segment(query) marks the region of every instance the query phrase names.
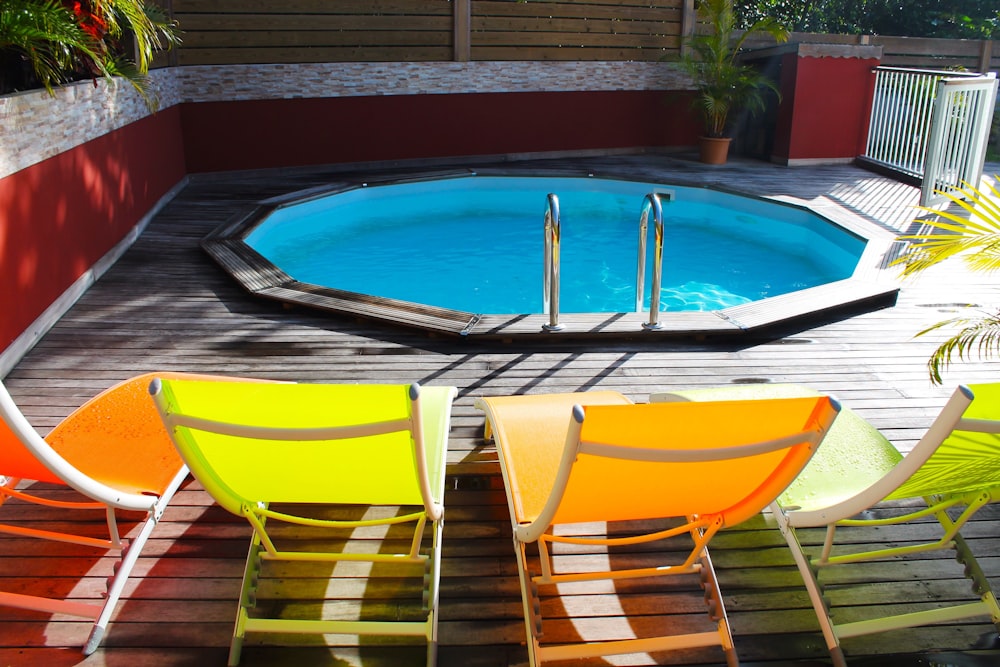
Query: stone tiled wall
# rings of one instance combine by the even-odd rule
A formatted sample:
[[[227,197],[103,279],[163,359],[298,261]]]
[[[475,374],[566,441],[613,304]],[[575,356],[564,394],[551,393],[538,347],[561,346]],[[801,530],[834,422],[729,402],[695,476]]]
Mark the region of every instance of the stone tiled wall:
[[[161,110],[180,103],[224,101],[393,95],[567,91],[676,90],[687,88],[687,80],[672,64],[641,62],[475,62],[266,64],[260,65],[176,67],[152,71],[150,76]],[[127,83],[99,81],[73,84],[56,90],[53,98],[42,90],[0,97],[0,179],[140,119],[150,114],[139,95]]]
[[[404,63],[343,63],[284,65],[278,64],[233,66],[229,67],[203,66],[175,68],[183,102],[391,95],[567,91],[664,90],[682,88],[686,80],[674,66],[665,63],[593,62],[476,62]]]
[[[120,81],[110,82],[100,79],[95,81],[79,82],[55,89],[53,96],[44,91],[36,91],[0,96],[0,178],[2,178],[143,118],[150,113],[143,100],[130,84]],[[179,103],[176,78],[166,69],[151,73],[152,88],[157,91],[161,109]]]

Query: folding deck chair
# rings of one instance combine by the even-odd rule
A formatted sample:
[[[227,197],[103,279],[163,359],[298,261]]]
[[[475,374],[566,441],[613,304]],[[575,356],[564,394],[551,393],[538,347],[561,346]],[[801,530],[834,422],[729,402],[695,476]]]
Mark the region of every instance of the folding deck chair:
[[[822,447],[799,478],[771,506],[807,588],[833,661],[839,667],[846,665],[841,640],[867,634],[986,616],[1000,629],[1000,607],[984,573],[959,532],[978,510],[1000,497],[1000,384],[959,386],[919,442],[904,457],[878,430],[846,407],[840,412]],[[953,549],[980,599],[974,602],[946,605],[910,613],[878,616],[853,622],[835,623],[818,574],[830,566],[894,558],[941,549]],[[938,540],[862,552],[842,547],[834,555],[836,530],[840,526],[885,526],[902,524],[926,517],[934,517],[943,529]],[[816,395],[812,389],[796,385],[762,385],[701,389],[653,394],[649,401],[707,401]],[[858,516],[883,501],[914,501],[922,506],[895,516],[865,518]],[[805,552],[795,529],[826,528],[826,535],[820,553],[810,558]],[[880,593],[873,591],[873,602]]]
[[[223,508],[248,520],[253,529],[228,663],[236,666],[247,633],[299,633],[425,637],[429,665],[436,661],[443,497],[450,412],[456,388],[404,385],[279,384],[249,386],[236,383],[211,383],[165,379],[151,383],[150,390],[172,437],[193,475]],[[250,613],[255,610],[262,561],[362,562],[408,565],[402,572],[423,566],[423,619],[419,620],[338,620],[258,617]],[[405,551],[398,553],[345,550],[353,531],[407,524],[414,526]],[[295,548],[289,525],[303,531],[318,529],[330,540]],[[331,519],[320,516],[330,505],[351,506],[361,518]],[[430,548],[425,548],[425,524],[431,522]],[[385,508],[378,517],[363,511],[374,506]]]
[[[739,664],[707,544],[719,530],[753,517],[777,497],[807,462],[836,415],[837,405],[825,397],[758,402],[633,404],[618,392],[596,392],[481,398],[476,403],[486,414],[486,437],[496,441],[507,492],[520,577],[530,665],[546,661],[713,646],[721,646],[730,665]],[[699,575],[714,630],[684,634],[674,634],[575,642],[543,642],[539,584],[668,576],[682,574]],[[558,562],[561,545],[586,545],[603,549],[663,540],[688,535],[694,546],[678,563],[591,571],[571,571]],[[646,526],[620,538],[596,528],[596,535],[582,536],[569,523],[644,521]],[[538,565],[526,547],[537,544]]]
[[[144,546],[171,497],[187,475],[187,469],[177,453],[146,390],[153,374],[129,379],[97,395],[64,419],[43,439],[22,414],[0,382],[0,506],[11,499],[52,507],[61,511],[96,510],[106,513],[108,537],[98,538],[28,526],[19,520],[16,524],[0,523],[0,532],[25,537],[39,538],[86,546],[117,553],[120,560],[109,580],[106,599],[94,603],[0,591],[0,605],[94,619],[94,626],[83,650],[88,655],[97,649],[128,578]],[[115,510],[126,510],[146,513],[138,533],[129,540],[120,537]],[[69,501],[36,489],[32,481],[69,487],[85,498]]]

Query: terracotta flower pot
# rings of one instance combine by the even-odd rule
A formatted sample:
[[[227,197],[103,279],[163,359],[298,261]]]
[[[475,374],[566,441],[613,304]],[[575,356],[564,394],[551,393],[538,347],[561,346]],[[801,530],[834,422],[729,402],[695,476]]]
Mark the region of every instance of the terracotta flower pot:
[[[731,138],[726,137],[716,138],[700,136],[700,162],[707,164],[719,165],[726,164]]]

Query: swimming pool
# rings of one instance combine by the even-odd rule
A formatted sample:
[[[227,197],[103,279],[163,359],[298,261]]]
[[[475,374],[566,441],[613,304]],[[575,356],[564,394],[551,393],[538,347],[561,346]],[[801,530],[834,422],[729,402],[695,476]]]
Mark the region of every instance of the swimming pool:
[[[216,228],[200,245],[248,293],[285,304],[439,333],[505,341],[532,336],[629,337],[637,334],[704,337],[745,333],[843,311],[883,307],[894,302],[899,288],[876,278],[895,236],[826,201],[819,210],[791,198],[786,202],[723,190],[716,186],[665,184],[626,177],[528,173],[510,168],[485,175],[468,170],[417,175],[353,174],[351,178],[263,200]],[[665,222],[664,280],[658,314],[649,313],[654,224],[650,223],[643,296],[638,308],[635,291],[640,212],[650,191],[662,196]],[[548,193],[558,194],[562,212],[560,326],[552,327],[552,312],[543,311],[543,218]],[[783,248],[780,261],[771,253],[776,246]]]
[[[707,311],[718,310],[851,277],[866,241],[806,210],[701,188],[594,178],[542,178],[497,176],[456,178],[356,189],[276,209],[246,237],[247,244],[294,278],[302,282],[468,312],[506,314],[543,312],[543,219],[547,193],[556,193],[561,211],[561,311],[567,313],[614,313],[635,310],[639,218],[646,193],[657,192],[664,202],[664,266],[659,305],[660,311]],[[649,309],[653,242],[647,244],[644,309]]]

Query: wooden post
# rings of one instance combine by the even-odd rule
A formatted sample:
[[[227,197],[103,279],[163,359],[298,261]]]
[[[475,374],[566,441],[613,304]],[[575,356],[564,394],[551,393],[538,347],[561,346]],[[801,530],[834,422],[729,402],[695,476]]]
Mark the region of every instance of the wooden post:
[[[457,62],[468,62],[471,58],[471,0],[453,0],[453,8],[454,16],[453,23],[454,27],[453,34],[453,60]]]
[[[980,52],[979,57],[978,72],[985,74],[989,73],[992,57],[992,52],[993,40],[985,39],[980,41]]]
[[[180,46],[173,46],[167,53],[167,66],[172,67],[178,66],[179,62],[178,51]],[[174,20],[173,0],[167,0],[162,6],[170,20]]]
[[[681,20],[681,46],[680,51],[683,55],[687,49],[686,42],[688,37],[695,33],[697,22],[697,14],[695,6],[695,0],[684,0],[683,4]]]

